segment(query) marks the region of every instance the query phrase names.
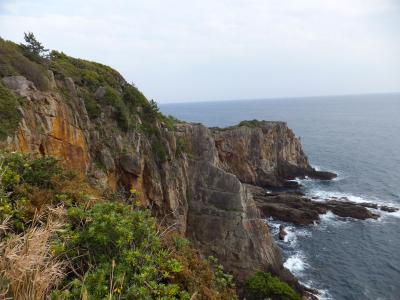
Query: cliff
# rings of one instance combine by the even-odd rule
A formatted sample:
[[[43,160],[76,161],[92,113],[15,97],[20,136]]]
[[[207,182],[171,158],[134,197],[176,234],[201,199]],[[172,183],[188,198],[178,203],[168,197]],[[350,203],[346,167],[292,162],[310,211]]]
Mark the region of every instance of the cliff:
[[[269,233],[268,226],[261,218],[252,194],[244,183],[264,187],[279,187],[288,185],[288,180],[301,176],[331,178],[333,174],[319,173],[310,167],[299,140],[284,122],[247,122],[226,129],[208,128],[200,124],[185,123],[166,117],[159,113],[155,104],[147,101],[135,87],[129,84],[115,71],[105,66],[71,58],[61,53],[53,52],[51,60],[43,63],[29,60],[17,51],[14,46],[2,41],[1,80],[0,87],[15,98],[15,115],[1,118],[5,133],[0,143],[1,148],[16,151],[60,158],[65,165],[86,176],[93,187],[103,190],[137,191],[142,206],[150,208],[161,224],[174,227],[181,233],[190,238],[203,255],[214,255],[240,283],[256,270],[265,270],[275,273],[299,289],[295,280],[288,271],[283,268],[280,252]],[[4,124],[16,115],[19,119],[15,128]],[[30,71],[20,67],[18,60],[29,64]]]

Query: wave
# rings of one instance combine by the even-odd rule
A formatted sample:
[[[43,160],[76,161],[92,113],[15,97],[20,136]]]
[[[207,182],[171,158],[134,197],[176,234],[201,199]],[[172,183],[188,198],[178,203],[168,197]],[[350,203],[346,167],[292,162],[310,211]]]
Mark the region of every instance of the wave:
[[[286,268],[293,274],[297,277],[301,277],[302,274],[304,270],[308,265],[306,262],[305,255],[301,252],[303,251],[299,251],[294,254],[288,257],[284,264],[283,264],[285,268]]]
[[[340,200],[346,201],[347,200],[358,203],[375,203],[378,201],[372,201],[362,196],[358,196],[348,193],[339,192],[335,191],[329,191],[317,189],[311,189],[307,194],[312,197],[315,197],[320,199],[329,200],[331,199]]]
[[[306,281],[308,282],[304,282],[300,281],[301,284],[308,288],[318,291],[318,293],[317,295],[313,295],[315,296],[320,300],[331,300],[333,299],[328,290],[324,289],[320,289],[316,288],[314,282],[311,280]]]

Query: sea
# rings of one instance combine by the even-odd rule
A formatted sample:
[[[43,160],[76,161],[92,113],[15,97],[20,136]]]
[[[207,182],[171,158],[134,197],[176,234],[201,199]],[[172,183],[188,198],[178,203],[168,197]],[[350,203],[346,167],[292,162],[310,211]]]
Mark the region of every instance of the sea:
[[[163,113],[174,116],[182,120],[202,123],[207,126],[215,126],[222,127],[234,125],[243,120],[251,119],[285,121],[300,139],[312,166],[318,169],[332,171],[338,173],[338,178],[332,181],[298,180],[303,186],[302,190],[311,197],[345,197],[351,201],[376,203],[400,208],[400,94],[371,94],[363,95],[268,99],[161,104],[160,108]],[[400,212],[392,213],[379,212],[381,216],[378,220],[356,220],[339,218],[329,212],[321,217],[321,223],[308,226],[296,226],[271,219],[266,220],[272,233],[283,252],[284,264],[304,285],[320,290],[319,299],[343,299],[400,300]],[[283,242],[277,239],[279,224],[285,224],[288,232]]]

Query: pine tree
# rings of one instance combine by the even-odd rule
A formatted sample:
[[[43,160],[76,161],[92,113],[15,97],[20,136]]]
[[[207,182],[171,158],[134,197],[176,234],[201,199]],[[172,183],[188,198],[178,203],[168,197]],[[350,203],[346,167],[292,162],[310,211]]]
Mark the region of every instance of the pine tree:
[[[32,32],[27,32],[29,33],[24,33],[24,39],[26,43],[22,45],[23,47],[33,54],[44,58],[48,56],[49,49],[45,49],[45,48],[36,38]]]

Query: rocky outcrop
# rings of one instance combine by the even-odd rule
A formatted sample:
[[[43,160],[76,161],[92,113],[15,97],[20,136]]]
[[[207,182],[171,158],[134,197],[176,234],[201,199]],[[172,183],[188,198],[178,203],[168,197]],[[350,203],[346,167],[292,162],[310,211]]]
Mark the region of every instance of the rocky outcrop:
[[[275,187],[292,186],[297,187],[297,185],[288,181],[297,177],[304,178],[306,175],[312,178],[325,180],[335,178],[336,174],[328,172],[321,172],[314,169],[309,165],[308,159],[302,149],[300,141],[288,127],[286,123],[280,122],[258,121],[255,126],[235,126],[223,129],[217,128],[213,128],[213,134],[221,168],[236,175],[242,182],[258,186],[267,187]]]
[[[287,233],[284,226],[282,225],[280,225],[279,228],[279,238],[280,240],[284,240],[286,235],[287,235]]]
[[[272,217],[275,219],[293,223],[297,225],[307,225],[319,222],[321,213],[322,215],[330,211],[337,216],[345,218],[351,218],[364,220],[367,219],[375,219],[380,216],[376,213],[366,208],[378,208],[378,205],[357,203],[344,199],[339,200],[335,199],[327,199],[329,200],[318,199],[319,201],[312,200],[299,193],[267,193],[263,188],[247,185],[248,189],[252,192],[254,198],[257,206],[264,217]],[[383,211],[386,208],[382,207]]]

